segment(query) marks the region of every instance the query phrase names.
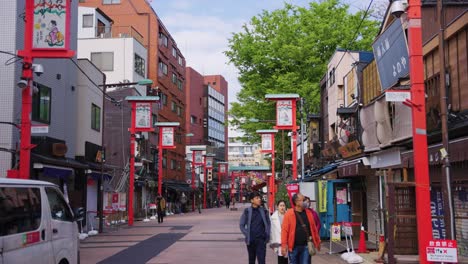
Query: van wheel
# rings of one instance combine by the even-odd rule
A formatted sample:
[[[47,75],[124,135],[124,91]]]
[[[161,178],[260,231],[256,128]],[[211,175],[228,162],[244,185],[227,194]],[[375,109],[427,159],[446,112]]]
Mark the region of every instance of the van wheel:
[[[60,264],[69,264],[69,263],[66,259],[62,259],[59,263]]]

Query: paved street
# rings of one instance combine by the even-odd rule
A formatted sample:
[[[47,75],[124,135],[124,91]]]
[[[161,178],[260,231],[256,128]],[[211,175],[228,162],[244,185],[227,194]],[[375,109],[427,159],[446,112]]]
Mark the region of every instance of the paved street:
[[[207,264],[214,263],[232,264],[247,263],[247,252],[238,227],[238,222],[242,209],[235,211],[229,211],[224,208],[202,210],[202,214],[194,213],[179,215],[168,216],[163,224],[158,224],[156,220],[149,222],[136,222],[133,228],[124,227],[98,236],[88,238],[81,243],[81,263],[85,264],[98,263],[130,263],[134,264],[143,263],[165,264],[170,263],[203,263]],[[321,252],[314,258],[313,263],[345,263],[336,255],[327,255],[328,248],[322,248]],[[275,256],[272,251],[267,250],[267,263],[276,263]]]

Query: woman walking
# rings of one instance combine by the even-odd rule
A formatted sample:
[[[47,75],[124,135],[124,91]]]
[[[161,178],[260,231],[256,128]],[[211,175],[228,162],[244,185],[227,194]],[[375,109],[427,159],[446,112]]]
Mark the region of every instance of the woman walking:
[[[276,205],[277,209],[271,216],[271,227],[270,246],[275,252],[278,256],[278,264],[288,264],[288,259],[286,255],[286,257],[281,255],[281,228],[283,221],[284,216],[286,212],[286,204],[284,200],[279,200]]]

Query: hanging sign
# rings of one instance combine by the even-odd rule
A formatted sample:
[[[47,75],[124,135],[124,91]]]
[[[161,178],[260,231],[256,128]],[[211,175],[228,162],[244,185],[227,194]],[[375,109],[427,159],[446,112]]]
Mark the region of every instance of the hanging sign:
[[[33,41],[32,45],[33,49],[50,50],[64,50],[69,49],[69,43],[70,35],[69,37],[70,19],[70,9],[71,1],[57,0],[34,0],[33,19],[34,22],[33,27]]]
[[[261,135],[262,145],[262,152],[271,152],[272,150],[272,134],[263,134]]]
[[[226,172],[226,170],[227,164],[219,164],[219,173],[221,174],[225,174]]]
[[[161,128],[162,134],[162,147],[174,147],[174,127],[163,127]]]
[[[327,181],[318,181],[318,192],[319,196],[318,205],[318,211],[322,213],[323,212],[327,212]]]
[[[276,124],[278,128],[283,129],[292,129],[293,123],[293,100],[278,100],[276,103]]]
[[[203,158],[202,151],[193,151],[194,159],[194,165],[203,165]]]
[[[206,157],[206,168],[208,169],[212,169],[213,167],[213,158],[211,157]]]
[[[151,103],[145,102],[138,102],[135,104],[136,108],[136,119],[135,128],[138,129],[148,129],[152,127],[152,123],[151,121],[152,117],[151,110]]]

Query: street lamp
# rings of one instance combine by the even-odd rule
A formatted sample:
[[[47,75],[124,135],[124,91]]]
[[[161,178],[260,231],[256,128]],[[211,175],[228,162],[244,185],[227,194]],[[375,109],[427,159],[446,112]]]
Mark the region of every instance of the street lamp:
[[[300,98],[298,94],[266,94],[264,99],[276,101],[276,124],[275,129],[282,130],[292,130],[292,142],[293,140],[292,159],[293,165],[292,167],[293,179],[297,181],[297,137],[296,114],[296,101]]]
[[[156,96],[128,96],[124,99],[128,101],[132,104],[131,111],[131,117],[130,138],[130,165],[129,178],[128,219],[128,225],[131,226],[133,225],[133,203],[134,189],[135,167],[135,144],[136,138],[135,134],[138,132],[150,132],[154,131],[152,123],[152,104],[160,99]]]
[[[270,212],[273,212],[274,207],[275,193],[275,135],[279,130],[257,130],[256,132],[261,135],[262,144],[261,142],[262,149],[261,152],[264,153],[271,153],[271,177],[268,178],[268,201]]]
[[[209,172],[211,173],[213,166],[213,157],[217,156],[216,155],[211,153],[205,153],[207,154],[203,155],[204,159],[203,165],[204,169],[204,188],[203,205],[205,210],[207,208],[206,199],[207,193],[206,195],[207,189],[207,170],[211,171]]]
[[[191,165],[192,171],[192,181],[191,181],[193,193],[192,208],[193,211],[195,211],[195,192],[196,188],[195,183],[195,166],[198,165],[204,165],[203,158],[203,151],[207,150],[206,149],[206,147],[191,147],[190,149],[192,152],[192,167]]]
[[[163,149],[175,149],[174,138],[174,127],[180,126],[180,122],[155,122],[155,126],[159,127],[158,154],[158,195],[162,197],[162,179],[163,175],[162,162],[162,155]]]

